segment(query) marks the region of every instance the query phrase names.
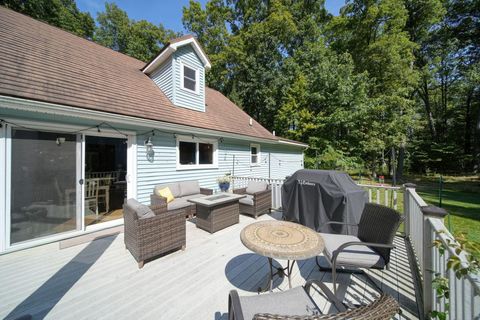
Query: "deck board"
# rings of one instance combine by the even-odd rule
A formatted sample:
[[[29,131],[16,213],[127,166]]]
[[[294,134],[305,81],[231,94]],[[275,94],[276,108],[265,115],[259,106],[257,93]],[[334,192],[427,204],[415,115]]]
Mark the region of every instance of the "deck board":
[[[62,249],[56,243],[4,255],[0,257],[0,318],[13,319],[27,313],[35,318],[58,319],[214,319],[227,319],[227,304],[229,291],[235,289],[242,295],[255,295],[259,287],[266,288],[269,269],[267,259],[251,252],[240,243],[239,235],[242,228],[256,220],[241,215],[240,223],[212,234],[196,228],[194,221],[187,221],[187,247],[185,251],[177,251],[146,263],[143,269],[138,270],[136,262],[124,246],[122,234],[96,240],[92,242]],[[377,285],[400,301],[403,310],[402,315],[397,315],[397,319],[418,319],[418,313],[413,283],[403,239],[397,236],[395,242],[397,249],[393,251],[390,269],[385,271],[367,271]],[[339,273],[337,281],[339,285],[338,294],[346,301],[353,303],[368,303],[378,294],[362,275]],[[293,268],[292,286],[303,285],[307,279],[318,279],[332,289],[331,273],[319,271],[314,258],[297,262]],[[315,300],[324,313],[335,309],[319,294],[314,294]],[[273,290],[288,290],[287,279],[276,278]],[[258,220],[273,219],[266,215]],[[286,261],[273,261],[284,265]]]

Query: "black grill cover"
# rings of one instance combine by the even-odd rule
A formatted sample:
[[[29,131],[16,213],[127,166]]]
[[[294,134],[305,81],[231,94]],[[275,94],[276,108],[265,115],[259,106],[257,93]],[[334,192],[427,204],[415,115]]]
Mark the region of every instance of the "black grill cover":
[[[291,176],[287,178],[282,187],[282,197],[283,217],[288,221],[296,222],[320,232],[329,233],[339,233],[357,235],[357,228],[349,226],[329,225],[324,226],[327,221],[337,221],[352,224],[358,224],[365,204],[368,201],[367,192],[357,185],[349,175],[343,172],[328,170],[310,170],[304,169],[296,172]]]

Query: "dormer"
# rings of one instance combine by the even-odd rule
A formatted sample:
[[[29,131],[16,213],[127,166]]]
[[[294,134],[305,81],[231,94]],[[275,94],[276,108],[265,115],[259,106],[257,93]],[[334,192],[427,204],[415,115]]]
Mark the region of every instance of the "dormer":
[[[175,106],[187,108],[203,112],[205,111],[205,71],[211,68],[210,61],[196,39],[192,35],[188,35],[170,41],[162,50],[159,55],[144,67],[142,71],[150,77],[172,102]]]

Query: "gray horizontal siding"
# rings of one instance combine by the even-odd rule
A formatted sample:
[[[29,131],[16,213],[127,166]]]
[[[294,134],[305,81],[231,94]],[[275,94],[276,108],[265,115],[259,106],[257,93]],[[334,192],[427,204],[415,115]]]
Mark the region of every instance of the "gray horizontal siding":
[[[151,78],[170,100],[173,101],[173,83],[172,62],[172,58],[169,58],[159,69],[152,74]]]
[[[181,47],[175,52],[173,61],[174,81],[174,98],[173,103],[178,106],[189,108],[200,111],[205,111],[205,76],[203,64],[190,44],[185,46]],[[187,66],[197,69],[199,72],[199,92],[198,94],[185,90],[181,88],[181,70],[181,63],[183,63]]]
[[[261,145],[261,164],[257,166],[250,166],[250,142],[227,139],[223,142],[218,142],[218,168],[208,169],[176,170],[176,138],[171,134],[156,134],[152,139],[155,154],[153,158],[147,159],[144,143],[145,137],[138,137],[137,158],[137,197],[140,202],[149,203],[149,198],[155,185],[163,183],[186,180],[199,180],[201,187],[218,189],[216,178],[227,173],[233,173],[238,176],[269,177],[269,172],[268,158],[270,153],[270,178],[283,178],[304,167],[302,149],[277,146],[265,144]]]

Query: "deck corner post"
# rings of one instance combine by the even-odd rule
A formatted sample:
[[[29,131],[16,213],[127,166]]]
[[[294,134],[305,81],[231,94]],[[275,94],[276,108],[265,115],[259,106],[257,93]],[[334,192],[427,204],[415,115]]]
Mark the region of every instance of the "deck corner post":
[[[423,296],[423,301],[424,309],[423,311],[426,318],[431,311],[432,311],[435,304],[436,294],[432,284],[435,277],[433,273],[434,267],[434,255],[436,249],[433,244],[437,237],[436,232],[430,220],[433,219],[437,219],[441,220],[443,225],[443,218],[447,215],[447,211],[445,209],[434,206],[425,206],[421,208],[423,216],[423,265]]]

